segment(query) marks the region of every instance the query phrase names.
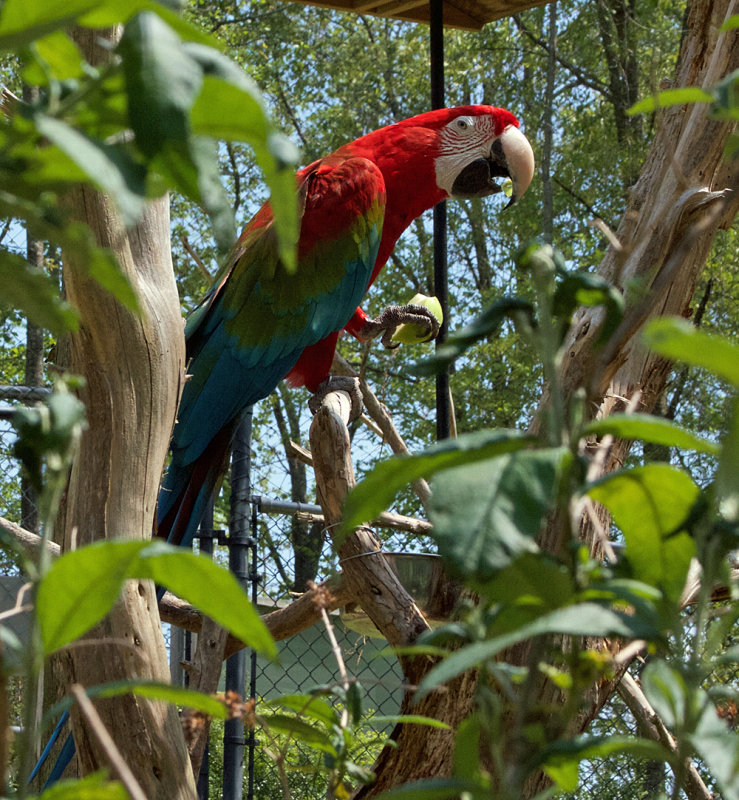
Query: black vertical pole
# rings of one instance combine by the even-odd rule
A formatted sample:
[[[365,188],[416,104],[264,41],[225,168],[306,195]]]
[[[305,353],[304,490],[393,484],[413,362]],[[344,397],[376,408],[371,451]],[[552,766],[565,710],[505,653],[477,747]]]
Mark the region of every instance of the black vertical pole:
[[[434,207],[433,218],[434,248],[434,293],[440,303],[443,314],[443,321],[436,342],[437,348],[445,341],[448,329],[447,235],[447,204],[443,202]],[[430,0],[430,68],[431,102],[432,109],[443,108],[445,103],[444,76],[444,49],[443,0]],[[449,374],[446,370],[436,377],[436,397],[437,439],[449,438],[450,428]]]
[[[233,441],[231,476],[231,496],[229,546],[229,567],[245,589],[248,578],[248,552],[250,544],[249,524],[250,472],[250,458],[252,411],[250,406],[243,413]],[[224,738],[223,800],[241,800],[243,789],[243,768],[244,726],[241,719],[232,719],[225,722]],[[235,692],[244,697],[246,685],[246,651],[242,650],[226,660],[226,690]]]
[[[251,581],[252,597],[252,603],[256,609],[259,578],[257,541],[259,504],[260,498],[254,497],[252,501],[250,558],[249,581]],[[250,727],[247,743],[248,749],[248,779],[247,800],[254,800],[254,773],[256,740],[254,727]],[[249,695],[252,700],[256,700],[257,656],[257,651],[252,649],[250,667],[250,691]]]
[[[201,536],[199,540],[199,548],[201,553],[212,557],[214,549],[213,533],[214,521],[214,499],[212,496],[207,504],[204,516],[200,526]],[[209,796],[209,742],[206,741],[205,747],[197,780],[196,788],[198,800],[208,800]]]

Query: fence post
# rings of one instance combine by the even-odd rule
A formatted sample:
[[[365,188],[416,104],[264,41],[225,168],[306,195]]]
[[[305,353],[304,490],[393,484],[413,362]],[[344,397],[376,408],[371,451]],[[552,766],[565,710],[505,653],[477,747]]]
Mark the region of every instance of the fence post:
[[[251,542],[249,527],[250,472],[251,468],[250,450],[251,446],[252,408],[248,407],[243,413],[234,439],[232,452],[230,530],[228,539],[229,555],[229,567],[245,589],[249,578],[248,563],[248,552]],[[242,797],[243,775],[244,727],[242,719],[230,719],[225,722],[224,738],[223,800],[238,800]],[[241,650],[226,660],[226,691],[232,691],[244,698],[246,683],[246,650]]]

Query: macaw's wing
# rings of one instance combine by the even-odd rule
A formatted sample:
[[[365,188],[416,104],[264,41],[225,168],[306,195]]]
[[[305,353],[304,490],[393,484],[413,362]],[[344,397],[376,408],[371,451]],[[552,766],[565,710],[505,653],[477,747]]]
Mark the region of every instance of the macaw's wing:
[[[278,257],[270,207],[263,207],[238,240],[231,263],[202,305],[194,312],[186,328],[190,378],[185,386],[172,442],[173,456],[184,465],[199,457],[222,428],[232,422],[243,408],[268,395],[295,365],[303,350],[344,327],[365,294],[377,255],[385,209],[385,187],[379,168],[367,159],[332,156],[312,165],[299,173],[299,197],[303,207],[296,274],[288,274]]]

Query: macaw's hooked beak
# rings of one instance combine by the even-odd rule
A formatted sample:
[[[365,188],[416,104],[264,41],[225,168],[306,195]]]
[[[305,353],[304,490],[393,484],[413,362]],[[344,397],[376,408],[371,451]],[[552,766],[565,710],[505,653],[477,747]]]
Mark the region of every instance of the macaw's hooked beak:
[[[510,125],[493,142],[489,155],[485,158],[477,158],[469,164],[457,175],[452,188],[452,196],[463,198],[487,196],[502,191],[501,186],[495,182],[494,178],[511,178],[513,189],[507,208],[515,202],[524,194],[530,183],[533,176],[535,163],[533,151],[529,142],[516,126]]]

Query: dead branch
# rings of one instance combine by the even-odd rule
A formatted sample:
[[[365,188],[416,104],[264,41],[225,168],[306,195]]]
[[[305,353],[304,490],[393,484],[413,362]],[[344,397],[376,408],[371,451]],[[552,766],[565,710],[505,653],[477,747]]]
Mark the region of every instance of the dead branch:
[[[71,692],[98,743],[106,755],[112,771],[121,782],[132,800],[148,800],[131,770],[127,764],[91,701],[87,696],[83,687],[75,683],[71,688]]]
[[[394,454],[409,454],[409,450],[386,408],[378,399],[363,376],[356,372],[346,360],[336,352],[332,366],[332,370],[335,374],[358,378],[363,401],[366,411],[382,431],[383,438],[390,446]],[[423,478],[416,480],[412,485],[423,506],[426,507],[431,494],[430,486]]]
[[[3,517],[0,517],[0,529],[9,534],[17,541],[30,557],[35,557],[40,549],[43,540],[40,536]],[[52,541],[47,542],[48,551],[52,558],[57,558],[60,553],[60,546]]]
[[[209,618],[204,617],[199,631],[196,650],[192,662],[183,665],[189,676],[188,688],[210,695],[217,692],[222,670],[225,650],[229,632]],[[188,714],[187,708],[182,717],[186,743],[194,776],[198,775],[209,734],[211,718],[205,715]]]
[[[618,685],[617,690],[639,725],[642,734],[653,741],[660,743],[673,754],[677,754],[678,749],[676,741],[647,699],[637,681],[627,672],[622,677]],[[691,759],[686,759],[683,764],[682,787],[689,800],[712,800],[713,794],[706,786]]]

